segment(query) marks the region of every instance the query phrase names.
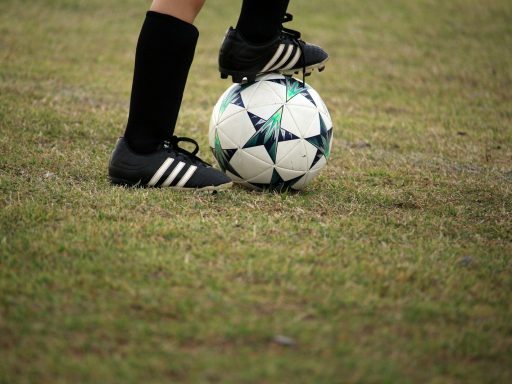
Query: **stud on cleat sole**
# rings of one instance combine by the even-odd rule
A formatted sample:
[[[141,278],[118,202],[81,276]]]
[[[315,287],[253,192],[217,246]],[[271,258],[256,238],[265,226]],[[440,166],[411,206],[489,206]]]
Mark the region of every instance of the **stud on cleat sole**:
[[[232,77],[232,78],[233,83],[243,84],[244,83],[250,83],[255,81],[256,79],[256,75],[247,75],[249,76],[241,75],[237,75],[233,74]]]
[[[231,76],[233,83],[247,83],[254,82],[258,74],[256,73],[239,72],[235,71],[230,71],[223,68],[219,69],[221,76],[222,79],[226,79],[230,77]]]
[[[247,78],[243,76],[239,75],[232,75],[231,74],[233,83],[242,83],[248,80],[247,79]]]

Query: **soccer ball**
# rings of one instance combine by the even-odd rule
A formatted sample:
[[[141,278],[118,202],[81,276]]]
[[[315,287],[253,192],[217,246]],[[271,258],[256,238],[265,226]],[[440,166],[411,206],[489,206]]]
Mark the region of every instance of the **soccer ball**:
[[[313,180],[325,166],[331,150],[333,126],[328,110],[318,93],[311,87],[299,80],[278,74],[269,74],[257,78],[255,82],[243,84],[234,84],[225,91],[216,104],[212,114],[209,131],[209,144],[220,167],[233,181],[254,189],[275,190],[281,191],[290,189],[301,190]]]

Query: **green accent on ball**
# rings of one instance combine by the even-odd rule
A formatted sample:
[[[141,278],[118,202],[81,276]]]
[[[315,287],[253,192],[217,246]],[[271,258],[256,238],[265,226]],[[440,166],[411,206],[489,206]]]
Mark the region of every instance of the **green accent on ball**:
[[[216,129],[215,134],[215,138],[214,155],[223,171],[227,170],[226,169],[226,165],[228,162],[224,153],[221,146],[220,140]]]
[[[332,135],[332,131],[328,131],[328,130],[323,119],[320,114],[320,127],[321,131],[322,143],[324,150],[324,155],[327,160],[330,156],[330,143]]]
[[[219,111],[219,116],[221,116],[226,110],[230,104],[232,104],[242,108],[245,108],[244,102],[240,93],[249,86],[246,84],[241,84],[243,85],[238,85],[232,88],[227,95],[223,99],[220,106]]]
[[[287,100],[286,98],[287,102],[297,95],[302,93],[306,88],[303,84],[295,80],[292,80],[287,78],[286,81],[286,88],[287,96],[286,94]]]
[[[320,133],[317,135],[306,139],[309,143],[316,147],[319,152],[323,154],[326,159],[328,159],[330,155],[330,143],[332,136],[332,129],[328,130],[326,125],[321,115],[319,113],[320,125]]]
[[[237,89],[235,88],[234,87],[222,101],[220,108],[219,115],[222,115],[225,111],[227,108],[233,101],[237,96]]]
[[[276,159],[277,149],[279,139],[279,135],[281,130],[281,122],[283,110],[281,106],[263,125],[246,143],[244,147],[246,148],[261,145],[265,145],[270,156],[275,163]]]
[[[218,135],[217,129],[216,128],[215,133],[214,148],[211,149],[220,167],[223,172],[230,171],[234,176],[241,177],[237,171],[233,167],[229,162],[234,154],[238,149],[223,149]]]

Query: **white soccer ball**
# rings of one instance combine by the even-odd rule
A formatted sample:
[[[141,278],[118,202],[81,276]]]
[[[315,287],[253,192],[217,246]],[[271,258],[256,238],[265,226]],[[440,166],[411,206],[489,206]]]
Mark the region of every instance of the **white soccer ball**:
[[[311,87],[299,80],[277,74],[270,74],[257,78],[256,82],[244,84],[235,84],[228,88],[219,99],[213,110],[209,131],[209,144],[220,167],[233,181],[254,189],[285,190],[292,189],[301,190],[313,180],[325,166],[331,152],[333,125],[328,110],[318,93]]]

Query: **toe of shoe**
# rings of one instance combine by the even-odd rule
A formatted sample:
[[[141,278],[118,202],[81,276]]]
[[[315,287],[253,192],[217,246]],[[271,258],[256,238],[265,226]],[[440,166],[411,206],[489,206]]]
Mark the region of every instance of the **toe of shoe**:
[[[316,45],[310,44],[308,44],[306,53],[308,60],[312,62],[313,63],[319,63],[324,61],[327,60],[328,56],[327,52],[320,47]]]
[[[214,168],[208,167],[198,169],[198,170],[189,181],[186,185],[195,188],[201,188],[210,186],[215,187],[231,183],[231,179],[226,175],[222,172]]]

